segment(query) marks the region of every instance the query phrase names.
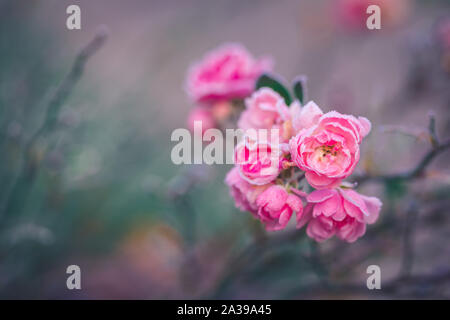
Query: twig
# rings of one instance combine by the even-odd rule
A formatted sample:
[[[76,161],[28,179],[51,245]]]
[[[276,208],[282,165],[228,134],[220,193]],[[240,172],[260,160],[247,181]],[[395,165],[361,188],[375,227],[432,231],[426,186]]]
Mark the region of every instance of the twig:
[[[64,103],[70,95],[83,73],[87,60],[99,50],[104,43],[107,37],[107,30],[103,27],[90,43],[79,52],[69,73],[55,92],[48,104],[44,121],[37,131],[29,139],[24,148],[24,158],[22,161],[22,166],[9,194],[0,214],[4,217],[10,213],[18,211],[23,205],[26,202],[24,198],[30,190],[36,174],[38,170],[38,164],[33,154],[37,142],[54,127],[57,122],[59,112]]]
[[[423,285],[431,286],[438,285],[450,282],[450,268],[441,272],[437,272],[430,274],[424,274],[416,275],[413,277],[397,277],[387,282],[381,283],[381,290],[370,290],[366,287],[366,283],[362,282],[361,284],[349,283],[333,284],[327,287],[318,284],[314,286],[310,286],[293,290],[290,294],[291,297],[299,298],[306,297],[312,297],[324,294],[331,297],[333,294],[346,295],[362,295],[394,295],[406,287],[413,289],[409,292],[413,294],[417,293]]]
[[[366,182],[370,181],[382,183],[388,182],[396,180],[412,180],[418,178],[422,176],[426,168],[437,155],[450,148],[450,138],[446,140],[442,143],[440,143],[436,130],[436,121],[435,116],[433,112],[429,112],[429,120],[428,131],[432,148],[432,149],[427,152],[416,166],[411,169],[404,172],[399,173],[395,174],[379,175],[371,175],[369,174],[357,176],[353,180],[360,185]]]
[[[328,286],[328,272],[326,268],[321,259],[320,253],[320,249],[315,241],[310,239],[309,241],[310,245],[310,261],[313,268],[315,272],[323,286]]]
[[[404,235],[403,242],[403,254],[401,267],[399,272],[400,276],[405,278],[410,277],[413,265],[414,259],[414,233],[418,216],[418,210],[417,205],[414,200],[406,214]]]
[[[248,262],[254,261],[254,257],[258,257],[262,250],[267,250],[271,247],[276,247],[284,243],[289,243],[297,240],[304,236],[304,232],[297,230],[291,230],[291,231],[278,234],[271,237],[265,241],[253,241],[248,245],[239,253],[230,259],[224,269],[224,273],[208,298],[220,298],[229,286],[234,282],[238,275],[243,272]]]
[[[354,181],[361,185],[369,181],[381,183],[397,180],[413,180],[422,176],[425,171],[426,167],[430,164],[433,159],[445,150],[450,149],[450,139],[447,140],[433,148],[427,152],[416,166],[409,170],[402,172],[394,174],[380,175],[367,175],[355,176]]]
[[[436,129],[436,125],[435,114],[432,112],[430,112],[429,115],[429,125],[428,129],[430,136],[431,143],[434,149],[435,148],[439,146],[439,139],[437,135]]]

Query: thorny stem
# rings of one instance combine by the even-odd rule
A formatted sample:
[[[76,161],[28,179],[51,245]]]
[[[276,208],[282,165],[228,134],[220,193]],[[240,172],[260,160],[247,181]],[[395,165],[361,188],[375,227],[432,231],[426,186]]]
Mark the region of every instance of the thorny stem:
[[[97,34],[92,41],[79,52],[69,73],[57,89],[48,104],[44,121],[37,131],[30,137],[24,148],[24,157],[22,161],[22,166],[8,196],[0,214],[3,219],[11,213],[19,211],[26,201],[24,199],[30,191],[39,167],[39,162],[33,152],[38,141],[52,130],[57,122],[60,110],[82,76],[86,63],[102,46],[107,38],[107,30],[103,27]]]
[[[368,174],[355,177],[354,181],[361,185],[366,182],[370,181],[383,183],[392,181],[397,180],[413,180],[422,176],[426,169],[426,168],[437,155],[450,148],[450,138],[441,143],[440,142],[436,130],[436,122],[434,113],[430,112],[429,115],[429,121],[428,130],[432,147],[423,157],[416,166],[407,171],[395,174],[379,175],[372,175]]]
[[[450,282],[450,269],[446,269],[446,270],[429,274],[419,274],[412,277],[397,277],[387,282],[382,283],[381,288],[382,290],[377,290],[369,291],[364,285],[358,284],[333,284],[327,287],[319,285],[302,289],[300,290],[297,289],[290,293],[292,297],[299,298],[305,295],[309,297],[325,293],[329,295],[333,293],[346,294],[346,295],[353,294],[357,295],[364,294],[373,294],[375,295],[381,291],[383,295],[389,294],[392,295],[401,292],[402,289],[409,288],[412,294],[420,294],[424,285],[428,286],[441,285]]]
[[[310,260],[312,267],[313,265],[314,270],[323,286],[328,286],[328,272],[321,258],[320,253],[320,249],[315,241],[311,240],[309,241],[310,245]]]
[[[425,171],[427,166],[429,165],[434,158],[444,151],[450,148],[450,139],[448,139],[442,143],[440,143],[435,147],[434,147],[426,153],[416,166],[406,171],[400,173],[383,175],[362,175],[355,178],[354,181],[358,183],[359,186],[369,181],[382,183],[397,180],[401,180],[405,181],[409,180],[413,180],[421,177]]]
[[[436,129],[436,125],[435,114],[431,112],[429,114],[429,126],[428,128],[430,136],[431,143],[433,147],[434,148],[435,148],[439,146],[439,139],[437,135]]]
[[[406,214],[404,234],[403,245],[403,253],[402,262],[400,270],[400,277],[410,277],[414,260],[414,233],[418,216],[418,211],[417,204],[414,200]]]
[[[383,285],[383,292],[390,293],[394,293],[405,285],[417,286],[424,283],[438,284],[442,281],[450,281],[450,270],[442,273],[427,275],[419,275],[411,276],[411,272],[414,258],[414,253],[412,241],[414,229],[416,225],[417,215],[417,208],[412,208],[408,213],[404,234],[403,257],[400,273],[398,277]],[[415,167],[409,170],[395,174],[373,176],[369,175],[358,176],[355,180],[359,185],[369,181],[380,182],[386,182],[398,180],[408,181],[422,177],[424,172],[433,159],[441,153],[450,148],[450,138],[440,143],[436,133],[434,115],[430,114],[429,132],[431,137],[432,149],[427,152]],[[305,293],[309,294],[319,293],[325,290],[328,294],[332,291],[341,292],[367,293],[367,289],[363,286],[359,285],[346,284],[340,285],[333,284],[328,281],[328,274],[322,265],[318,264],[317,253],[313,245],[311,248],[311,255],[309,258],[311,264],[317,267],[318,274],[322,275],[320,283],[317,287],[311,287],[307,288]],[[218,297],[232,281],[235,272],[239,270],[246,258],[250,258],[263,247],[261,243],[255,242],[246,247],[240,254],[230,261],[224,275],[219,284],[215,293]],[[279,237],[277,243],[281,244],[301,236],[301,233],[296,230],[292,234],[288,233],[284,236]],[[378,228],[381,229],[388,227],[387,222]],[[294,294],[301,294],[296,288]],[[297,178],[301,179],[305,176],[301,175]]]
[[[252,242],[236,255],[232,257],[224,268],[224,273],[212,293],[208,298],[221,298],[224,293],[233,283],[237,276],[245,271],[247,264],[251,262],[265,251],[272,247],[276,247],[284,243],[289,243],[298,240],[304,236],[304,234],[298,230],[291,230],[291,231],[270,237],[267,241],[260,241],[256,240]]]

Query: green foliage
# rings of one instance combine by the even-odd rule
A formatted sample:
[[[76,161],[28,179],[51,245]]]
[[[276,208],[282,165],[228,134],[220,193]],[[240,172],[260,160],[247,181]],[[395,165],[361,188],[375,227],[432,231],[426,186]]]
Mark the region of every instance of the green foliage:
[[[404,180],[400,179],[393,179],[385,182],[385,193],[388,198],[393,200],[395,199],[399,199],[405,195],[408,189],[407,185]]]
[[[288,106],[292,103],[292,99],[290,94],[286,86],[283,83],[285,82],[279,77],[274,75],[264,74],[259,77],[259,78],[256,83],[256,89],[259,89],[263,87],[267,87],[272,89],[283,97],[285,101]]]
[[[300,102],[303,105],[306,99],[306,82],[307,80],[305,76],[299,76],[295,78],[293,82],[293,89],[294,95]]]

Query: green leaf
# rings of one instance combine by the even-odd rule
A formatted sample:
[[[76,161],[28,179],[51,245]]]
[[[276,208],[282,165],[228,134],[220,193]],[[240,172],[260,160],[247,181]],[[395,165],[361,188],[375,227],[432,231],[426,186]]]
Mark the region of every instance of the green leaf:
[[[306,76],[299,76],[295,78],[293,82],[293,89],[295,97],[300,101],[302,105],[303,105],[306,99],[306,92],[307,94],[306,88],[306,84],[307,80]]]
[[[292,103],[292,99],[288,90],[286,86],[283,84],[284,82],[282,79],[274,75],[264,74],[258,78],[258,79],[256,83],[256,88],[257,90],[263,87],[267,87],[272,89],[283,97],[285,101],[288,106]]]

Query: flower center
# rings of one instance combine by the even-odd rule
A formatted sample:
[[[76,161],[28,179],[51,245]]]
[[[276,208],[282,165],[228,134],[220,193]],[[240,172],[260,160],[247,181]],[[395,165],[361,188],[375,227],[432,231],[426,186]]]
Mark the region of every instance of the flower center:
[[[321,156],[324,157],[337,156],[338,152],[338,148],[335,147],[335,145],[324,145],[317,149],[321,149],[318,151],[322,153]]]

